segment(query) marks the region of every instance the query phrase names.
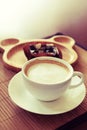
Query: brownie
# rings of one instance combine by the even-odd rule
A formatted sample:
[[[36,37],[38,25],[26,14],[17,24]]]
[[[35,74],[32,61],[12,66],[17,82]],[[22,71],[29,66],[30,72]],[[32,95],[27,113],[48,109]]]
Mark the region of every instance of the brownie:
[[[31,43],[33,44],[28,44],[27,46],[27,44],[23,47],[24,53],[28,60],[29,60],[36,57],[43,56],[50,56],[60,58],[62,58],[62,56],[61,52],[56,45],[55,45],[51,43],[46,43],[40,44],[42,43],[34,43],[36,44]]]

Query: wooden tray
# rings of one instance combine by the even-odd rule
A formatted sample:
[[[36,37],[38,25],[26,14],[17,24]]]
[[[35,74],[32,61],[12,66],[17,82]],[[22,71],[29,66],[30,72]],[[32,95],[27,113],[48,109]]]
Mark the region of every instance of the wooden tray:
[[[24,53],[23,48],[25,45],[26,44],[30,44],[32,42],[38,42],[36,43],[44,42],[48,42],[48,43],[50,42],[56,44],[60,49],[62,53],[63,58],[62,56],[62,58],[71,64],[72,64],[77,60],[78,56],[74,49],[73,48],[75,44],[75,40],[72,38],[68,36],[63,35],[60,35],[56,36],[51,37],[53,38],[45,39],[37,39],[25,41],[21,41],[17,39],[12,38],[10,39],[5,39],[0,41],[0,51],[3,52],[3,59],[4,63],[7,68],[15,71],[18,72],[21,70],[22,66],[27,60],[27,59]]]

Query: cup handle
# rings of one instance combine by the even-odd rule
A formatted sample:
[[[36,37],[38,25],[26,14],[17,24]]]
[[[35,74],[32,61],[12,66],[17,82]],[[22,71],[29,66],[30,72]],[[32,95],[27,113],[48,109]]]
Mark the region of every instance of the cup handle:
[[[71,80],[71,84],[70,88],[74,88],[80,86],[84,81],[84,77],[83,73],[76,71],[74,71],[72,78],[72,79],[76,76],[77,76],[81,79],[77,82],[79,83],[74,84],[73,85]]]

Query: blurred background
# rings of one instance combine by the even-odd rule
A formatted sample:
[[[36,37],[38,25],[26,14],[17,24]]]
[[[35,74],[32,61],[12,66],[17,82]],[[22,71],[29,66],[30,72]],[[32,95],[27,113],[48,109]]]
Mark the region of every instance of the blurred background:
[[[68,35],[74,38],[78,44],[79,45],[84,48],[87,49],[87,0],[0,0],[0,39],[9,38],[13,38],[26,39],[44,38],[44,37],[52,35],[58,32],[60,32],[66,35]]]

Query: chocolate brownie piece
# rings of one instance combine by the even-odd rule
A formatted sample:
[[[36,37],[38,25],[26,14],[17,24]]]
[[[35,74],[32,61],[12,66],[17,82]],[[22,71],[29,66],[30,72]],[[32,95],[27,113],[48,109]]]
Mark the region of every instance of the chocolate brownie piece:
[[[42,43],[37,43],[35,44],[30,44],[26,45],[23,47],[24,53],[28,60],[36,57],[43,56],[50,56],[55,57],[62,58],[62,56],[61,52],[56,45],[52,44],[53,43],[49,43],[45,44],[47,43],[41,44]]]

